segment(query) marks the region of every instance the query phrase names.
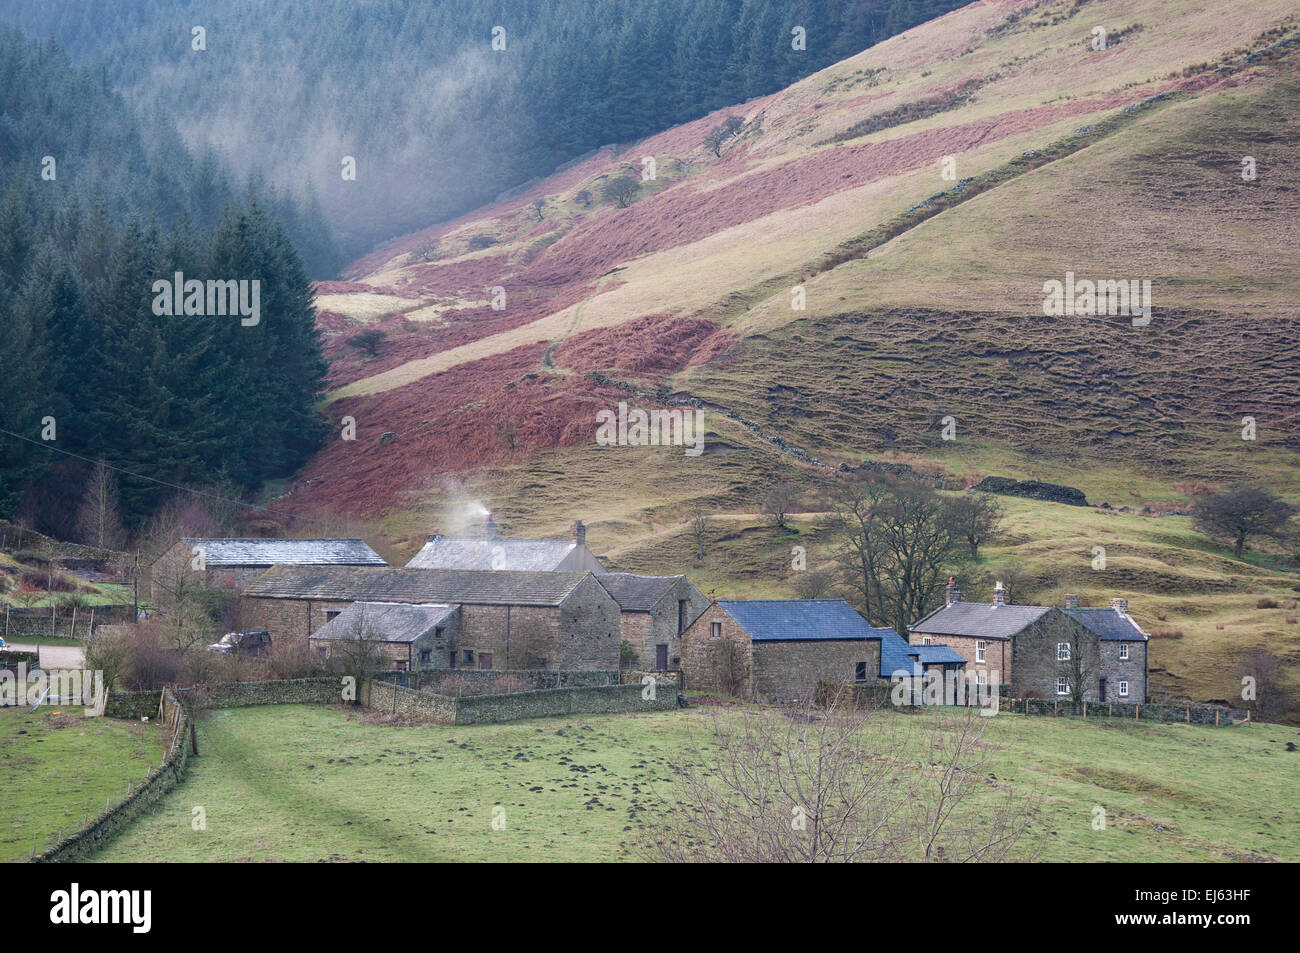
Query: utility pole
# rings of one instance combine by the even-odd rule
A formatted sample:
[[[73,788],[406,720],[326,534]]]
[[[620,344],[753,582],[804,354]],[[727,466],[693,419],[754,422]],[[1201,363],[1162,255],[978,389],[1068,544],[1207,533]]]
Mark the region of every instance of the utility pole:
[[[138,570],[139,556],[138,548],[134,555],[133,577],[134,607],[132,623],[138,622],[139,616]]]

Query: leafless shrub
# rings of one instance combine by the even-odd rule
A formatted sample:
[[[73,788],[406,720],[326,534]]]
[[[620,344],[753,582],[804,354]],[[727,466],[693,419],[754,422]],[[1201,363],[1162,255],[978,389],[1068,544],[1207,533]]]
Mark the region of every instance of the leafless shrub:
[[[708,746],[686,748],[685,760],[673,766],[677,776],[670,802],[665,802],[664,824],[650,836],[649,848],[657,857],[674,862],[963,862],[1029,859],[1038,852],[1029,833],[1038,802],[990,781],[980,719],[977,714],[937,715],[927,722],[867,708],[839,706],[833,698],[822,706],[804,704],[785,710],[746,708],[736,713],[716,713]]]

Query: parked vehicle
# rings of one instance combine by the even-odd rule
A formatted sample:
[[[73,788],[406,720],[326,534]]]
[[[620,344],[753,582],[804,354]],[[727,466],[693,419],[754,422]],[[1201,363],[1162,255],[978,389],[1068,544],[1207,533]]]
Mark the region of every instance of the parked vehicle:
[[[271,640],[268,631],[251,631],[249,632],[229,632],[225,634],[216,642],[209,645],[207,650],[226,654],[236,654],[257,657],[270,650]]]

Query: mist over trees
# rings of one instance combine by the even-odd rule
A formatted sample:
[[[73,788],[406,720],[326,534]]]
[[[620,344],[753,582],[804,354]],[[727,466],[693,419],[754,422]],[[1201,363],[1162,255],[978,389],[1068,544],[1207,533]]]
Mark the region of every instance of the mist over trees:
[[[164,116],[185,132],[186,146],[214,151],[241,176],[255,171],[292,189],[311,215],[314,187],[348,257],[356,256],[384,240],[462,213],[604,144],[627,142],[753,97],[770,93],[903,30],[962,5],[966,0],[682,0],[519,0],[499,8],[474,0],[376,0],[361,7],[352,0],[317,0],[304,6],[273,0],[114,0],[7,0],[0,21],[22,25],[32,36],[53,36],[104,82],[120,88],[143,115]],[[286,221],[313,275],[323,275],[305,239]],[[356,158],[356,180],[343,180],[340,167],[345,155]],[[192,50],[193,27],[203,26],[205,50]]]

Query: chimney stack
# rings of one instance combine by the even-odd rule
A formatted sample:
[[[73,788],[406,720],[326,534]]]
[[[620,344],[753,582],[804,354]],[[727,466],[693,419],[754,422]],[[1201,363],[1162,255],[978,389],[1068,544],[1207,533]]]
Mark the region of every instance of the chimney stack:
[[[994,603],[995,607],[1005,605],[1005,590],[1001,580],[997,580],[996,583],[994,593]]]
[[[426,542],[434,542],[439,538],[440,534],[439,529],[436,527],[433,533],[426,535]]]
[[[1110,607],[1127,616],[1128,610],[1128,600],[1121,598],[1110,598]]]
[[[955,581],[955,577],[950,577],[946,589],[946,604],[951,605],[961,600],[961,588]]]
[[[581,520],[575,520],[571,526],[571,540],[574,544],[585,546],[586,542],[586,528]]]
[[[485,519],[484,528],[485,538],[490,539],[496,539],[500,538],[500,533],[491,513],[488,513]]]
[[[1065,608],[1070,609],[1078,609],[1078,595],[1070,594],[1065,596]]]

